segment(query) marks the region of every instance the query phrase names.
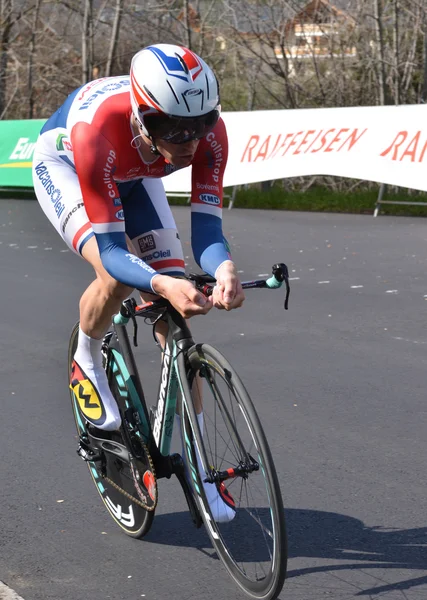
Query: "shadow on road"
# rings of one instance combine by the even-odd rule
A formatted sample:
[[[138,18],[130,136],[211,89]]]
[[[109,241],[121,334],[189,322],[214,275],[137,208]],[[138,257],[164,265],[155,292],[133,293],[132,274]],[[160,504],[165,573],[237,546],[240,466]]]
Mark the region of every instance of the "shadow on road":
[[[378,526],[366,527],[361,520],[340,514],[308,510],[286,509],[289,544],[289,558],[305,557],[340,561],[340,564],[331,564],[292,570],[288,570],[287,580],[310,574],[352,570],[383,569],[396,569],[425,570],[427,563],[426,527],[414,529],[401,529]],[[157,515],[152,530],[145,540],[155,544],[166,544],[171,546],[192,547],[217,558],[203,526],[199,531],[192,527],[188,512]],[[239,524],[236,519],[233,523],[235,528],[239,525],[240,531],[239,538],[246,540],[239,548],[238,560],[264,561],[266,557],[262,547],[248,545],[250,520],[243,519]],[[427,575],[360,591],[355,596],[365,596],[383,594],[389,591],[404,591],[427,583]]]

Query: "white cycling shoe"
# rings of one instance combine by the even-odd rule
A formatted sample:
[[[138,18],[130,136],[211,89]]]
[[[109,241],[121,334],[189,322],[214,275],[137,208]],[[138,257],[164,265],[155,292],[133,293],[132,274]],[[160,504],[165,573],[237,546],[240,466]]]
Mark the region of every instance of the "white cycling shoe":
[[[203,482],[204,489],[206,497],[208,501],[214,521],[218,523],[227,523],[233,520],[236,514],[234,499],[228,491],[224,483],[218,484],[207,483]],[[197,452],[199,473],[203,481],[205,474],[199,457]]]
[[[121,419],[117,404],[113,397],[109,388],[106,374],[103,368],[94,369],[88,368],[83,369],[75,360],[73,360],[70,378],[70,387],[73,391],[81,412],[85,419],[90,423],[99,429],[107,431],[113,431],[119,429],[121,425]]]
[[[206,477],[198,451],[196,450],[197,461],[199,473],[202,481],[206,497],[210,507],[213,519],[218,523],[227,523],[233,520],[236,514],[236,511],[234,499],[228,491],[224,483],[218,484],[208,483],[203,481]],[[190,480],[188,462],[185,450],[183,448],[182,455],[184,461],[187,479]],[[197,415],[199,422],[199,426],[203,436],[203,413]],[[180,419],[179,415],[175,415],[176,423],[181,435]]]
[[[88,337],[80,328],[77,347],[72,364],[70,379],[70,387],[73,391],[81,412],[86,420],[101,430],[112,431],[119,429],[121,425],[121,417],[117,404],[110,391],[106,373],[102,366],[102,358],[101,351],[102,341]]]

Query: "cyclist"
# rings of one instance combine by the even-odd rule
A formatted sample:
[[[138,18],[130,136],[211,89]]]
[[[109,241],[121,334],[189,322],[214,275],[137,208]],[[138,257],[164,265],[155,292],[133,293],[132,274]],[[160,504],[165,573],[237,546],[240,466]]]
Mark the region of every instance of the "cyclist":
[[[135,288],[141,291],[144,300],[150,299],[150,292],[168,299],[185,318],[206,313],[213,307],[229,310],[241,306],[244,296],[238,276],[222,233],[222,184],[228,150],[226,130],[220,115],[219,87],[214,73],[202,59],[187,48],[168,44],[157,44],[142,49],[132,59],[130,75],[97,79],[75,90],[45,124],[38,139],[33,158],[33,179],[36,195],[42,209],[69,248],[87,260],[95,270],[96,278],[82,295],[80,302],[80,329],[71,378],[80,407],[88,422],[100,429],[113,430],[120,428],[121,420],[117,405],[110,391],[102,362],[101,349],[102,339],[121,303]],[[217,283],[212,298],[207,299],[186,280],[175,277],[185,273],[183,252],[161,178],[192,164],[191,221],[191,241],[195,259],[202,269],[216,277]],[[225,521],[230,517],[230,509],[224,504]]]

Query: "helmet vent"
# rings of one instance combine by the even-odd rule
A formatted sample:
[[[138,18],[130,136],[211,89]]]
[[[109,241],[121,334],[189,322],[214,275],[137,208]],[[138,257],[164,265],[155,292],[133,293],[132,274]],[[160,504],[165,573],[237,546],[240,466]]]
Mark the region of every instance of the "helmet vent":
[[[169,81],[168,79],[167,82],[167,83],[173,94],[177,103],[177,104],[181,104],[180,103],[179,99],[174,90],[172,86]]]
[[[157,105],[161,106],[161,104],[152,93],[144,84],[143,87],[143,88],[147,94]]]
[[[182,96],[187,109],[190,114],[191,114],[191,110],[186,98],[185,94],[183,92]],[[204,104],[204,93],[201,89],[200,91],[201,93],[199,94],[197,94],[201,96],[201,109],[203,112]]]
[[[184,70],[187,75],[189,74],[189,70],[188,67],[182,57],[177,53],[175,53],[175,55],[179,61],[182,66]]]
[[[209,83],[208,78],[206,73],[205,75],[206,83],[207,94],[207,98],[209,101],[210,94]]]

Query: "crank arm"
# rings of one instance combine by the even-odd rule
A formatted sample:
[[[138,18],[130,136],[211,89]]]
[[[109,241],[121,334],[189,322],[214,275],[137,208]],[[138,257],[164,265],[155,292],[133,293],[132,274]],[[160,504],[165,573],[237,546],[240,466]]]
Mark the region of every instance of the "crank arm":
[[[196,528],[200,528],[203,523],[192,491],[186,477],[184,463],[182,457],[178,454],[173,454],[171,457],[173,471],[181,485],[189,510],[192,520]]]

